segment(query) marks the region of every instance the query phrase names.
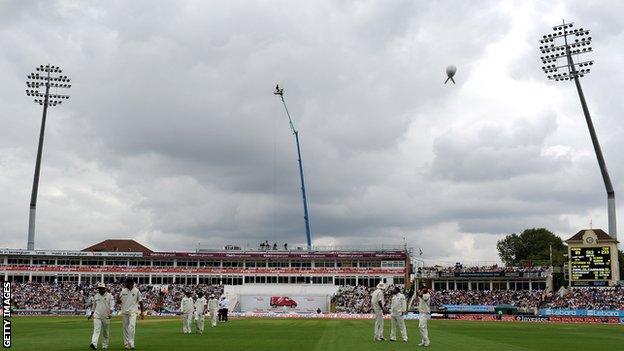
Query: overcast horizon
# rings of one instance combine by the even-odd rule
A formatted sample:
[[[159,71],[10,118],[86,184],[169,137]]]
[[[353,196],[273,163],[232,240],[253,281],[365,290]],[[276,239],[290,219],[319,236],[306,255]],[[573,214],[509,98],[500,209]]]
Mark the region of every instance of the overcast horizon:
[[[255,245],[265,240],[294,247],[306,244],[295,141],[279,98],[272,93],[276,83],[284,88],[287,105],[299,130],[314,245],[356,246],[406,243],[430,263],[497,262],[496,240],[530,227],[546,227],[565,239],[590,225],[607,230],[606,194],[574,84],[548,81],[541,70],[539,39],[564,19],[592,31],[595,64],[582,84],[615,189],[620,223],[624,223],[621,197],[624,166],[618,151],[624,148],[624,130],[622,122],[624,73],[617,71],[624,61],[624,2],[539,1],[253,1],[0,1],[0,68],[5,72],[0,97],[3,126],[0,130],[0,247],[26,248],[29,204],[42,109],[25,94],[25,77],[41,64],[59,65],[72,80],[70,100],[48,110],[37,211],[36,249],[80,249],[109,238],[132,238],[156,251],[193,250],[198,246]],[[456,85],[444,84],[448,64],[457,66]]]

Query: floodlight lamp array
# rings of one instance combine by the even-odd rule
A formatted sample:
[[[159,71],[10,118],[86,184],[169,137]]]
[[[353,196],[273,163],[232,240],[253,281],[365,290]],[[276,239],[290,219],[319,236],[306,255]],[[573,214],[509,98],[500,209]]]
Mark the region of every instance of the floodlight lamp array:
[[[542,64],[542,71],[546,74],[548,79],[558,81],[572,80],[576,78],[583,77],[591,71],[588,67],[594,64],[593,60],[586,59],[582,60],[578,59],[579,55],[586,54],[593,52],[591,45],[592,38],[588,29],[580,28],[572,29],[574,23],[564,23],[553,27],[553,33],[544,35],[540,41],[542,45],[538,48],[544,56],[540,57]],[[562,58],[565,62],[559,62]],[[577,58],[577,63],[573,58]]]
[[[35,72],[29,74],[27,77],[26,86],[30,89],[26,89],[26,95],[28,96],[35,97],[34,102],[40,105],[55,106],[62,104],[63,101],[68,99],[71,97],[65,94],[51,93],[50,88],[58,89],[59,88],[66,89],[71,88],[71,79],[65,75],[61,75],[62,71],[58,66],[46,65],[41,65],[35,68]],[[43,88],[42,91],[38,89]]]

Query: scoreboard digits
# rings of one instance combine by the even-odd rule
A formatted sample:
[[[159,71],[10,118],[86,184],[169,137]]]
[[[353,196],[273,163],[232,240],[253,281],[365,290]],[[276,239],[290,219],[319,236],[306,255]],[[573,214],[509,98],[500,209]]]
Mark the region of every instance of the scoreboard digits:
[[[589,247],[581,248],[577,247],[570,249],[571,254],[570,258],[571,272],[571,280],[574,281],[584,280],[593,281],[602,280],[606,281],[611,279],[611,260],[610,247]]]

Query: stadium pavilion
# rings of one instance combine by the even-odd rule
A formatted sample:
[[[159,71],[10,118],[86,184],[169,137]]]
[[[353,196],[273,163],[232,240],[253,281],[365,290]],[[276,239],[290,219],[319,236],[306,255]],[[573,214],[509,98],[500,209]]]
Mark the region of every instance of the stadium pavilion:
[[[409,248],[399,246],[361,249],[351,248],[316,248],[311,252],[299,248],[292,250],[265,248],[244,249],[234,246],[228,246],[224,249],[198,249],[194,252],[155,252],[133,240],[106,240],[79,251],[0,249],[0,271],[5,281],[18,282],[73,282],[77,283],[114,282],[130,276],[140,284],[207,284],[228,286],[234,285],[271,284],[354,285],[374,286],[381,281],[391,284],[402,284],[409,279],[412,270]]]

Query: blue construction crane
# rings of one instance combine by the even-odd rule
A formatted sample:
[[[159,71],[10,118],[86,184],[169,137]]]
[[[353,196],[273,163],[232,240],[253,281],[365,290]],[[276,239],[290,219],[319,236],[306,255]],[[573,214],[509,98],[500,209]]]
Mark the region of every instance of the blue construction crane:
[[[302,195],[303,200],[304,216],[306,233],[307,241],[308,251],[311,251],[312,247],[311,238],[311,232],[310,227],[307,200],[304,177],[299,138],[299,133],[295,127],[285,102],[284,97],[284,88],[280,89],[278,84],[275,89],[274,94],[280,96],[282,102],[289,120],[289,124],[292,131],[295,137],[297,149],[298,160]]]

